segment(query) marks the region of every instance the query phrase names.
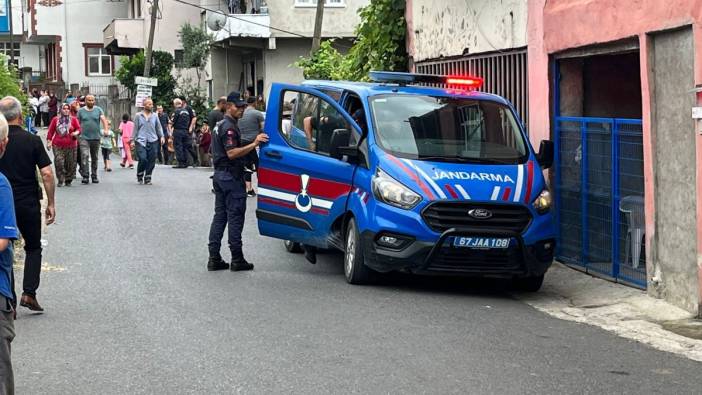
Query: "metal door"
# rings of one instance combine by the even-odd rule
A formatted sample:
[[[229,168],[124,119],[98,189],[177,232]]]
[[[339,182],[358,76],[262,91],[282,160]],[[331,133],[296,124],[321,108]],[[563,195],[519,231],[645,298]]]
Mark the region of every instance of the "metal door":
[[[555,191],[558,238],[557,260],[581,268],[590,273],[644,288],[646,284],[643,213],[644,180],[643,175],[643,144],[642,121],[634,119],[595,118],[583,117],[555,117],[556,163]]]

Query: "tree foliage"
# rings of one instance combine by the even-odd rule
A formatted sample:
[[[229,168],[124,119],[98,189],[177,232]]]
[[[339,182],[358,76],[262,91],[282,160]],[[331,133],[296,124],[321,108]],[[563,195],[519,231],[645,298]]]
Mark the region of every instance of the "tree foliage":
[[[197,26],[190,25],[189,23],[185,23],[181,27],[179,34],[180,41],[183,48],[183,63],[176,66],[186,68],[194,68],[197,75],[197,86],[200,90],[202,76],[210,54],[210,49],[214,39],[207,31]]]
[[[203,121],[207,119],[211,105],[208,98],[196,84],[194,84],[191,78],[185,78],[180,80],[180,82],[176,91],[177,95],[175,96],[182,96],[186,98],[190,106],[196,114],[198,119],[197,122],[197,127],[201,126]]]
[[[20,83],[14,66],[10,66],[6,56],[1,54],[0,55],[0,97],[13,96],[17,98],[24,106],[25,114],[28,109],[28,98],[20,87]]]
[[[151,77],[158,79],[158,86],[152,88],[153,93],[152,98],[157,105],[161,105],[168,106],[174,97],[174,92],[176,88],[176,82],[171,72],[174,64],[174,58],[170,53],[162,51],[153,51],[152,56],[152,63],[150,71]],[[116,70],[115,75],[118,81],[132,92],[136,92],[135,77],[142,76],[143,72],[145,59],[143,51],[142,51],[131,57],[124,56],[120,58],[120,68]]]
[[[375,70],[398,71],[405,71],[407,67],[407,56],[405,47],[406,23],[404,16],[406,2],[402,0],[371,0],[369,5],[359,9],[360,23],[355,30],[356,39],[351,49],[344,55],[334,48],[332,40],[323,42],[319,50],[310,57],[302,57],[295,65],[302,68],[305,78],[342,80],[368,80],[368,71]]]

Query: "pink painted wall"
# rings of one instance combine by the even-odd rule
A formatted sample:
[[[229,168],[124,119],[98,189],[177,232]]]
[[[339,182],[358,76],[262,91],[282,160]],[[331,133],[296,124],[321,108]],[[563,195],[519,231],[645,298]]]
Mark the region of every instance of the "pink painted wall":
[[[695,84],[702,86],[702,0],[528,0],[528,42],[530,119],[529,124],[530,136],[534,144],[549,137],[551,128],[550,121],[552,115],[550,105],[551,88],[549,80],[549,55],[569,49],[633,37],[639,37],[640,48],[642,93],[643,99],[644,165],[647,222],[646,233],[648,251],[655,231],[653,156],[655,144],[651,131],[651,86],[648,59],[650,45],[647,33],[693,24],[695,48]],[[697,227],[698,273],[700,288],[700,305],[702,305],[702,198],[702,154],[702,136],[698,134],[696,142],[697,154]],[[702,95],[697,96],[698,105],[702,105]]]

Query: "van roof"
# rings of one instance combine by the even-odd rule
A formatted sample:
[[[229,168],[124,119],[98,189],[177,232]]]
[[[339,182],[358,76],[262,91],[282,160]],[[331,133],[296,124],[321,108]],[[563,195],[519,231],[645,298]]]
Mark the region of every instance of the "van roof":
[[[500,96],[488,93],[477,91],[471,91],[441,88],[412,85],[402,85],[389,83],[367,82],[337,81],[321,80],[308,80],[301,83],[303,85],[321,89],[330,89],[340,91],[349,91],[354,93],[363,99],[377,95],[394,94],[427,95],[431,96],[463,98],[494,101],[506,105],[510,104],[507,100]]]

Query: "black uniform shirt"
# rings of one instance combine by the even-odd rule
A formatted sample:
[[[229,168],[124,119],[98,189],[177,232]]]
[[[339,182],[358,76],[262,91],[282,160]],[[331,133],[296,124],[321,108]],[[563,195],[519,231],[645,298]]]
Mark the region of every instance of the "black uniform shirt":
[[[184,107],[177,109],[174,113],[174,119],[173,130],[183,130],[188,131],[190,128],[190,123],[194,117],[194,113],[190,107]]]
[[[222,120],[224,116],[224,112],[223,112],[218,109],[213,109],[208,115],[208,125],[213,129],[218,122]]]
[[[226,152],[231,149],[241,147],[240,132],[237,124],[237,120],[227,115],[215,127],[211,148],[215,170],[214,180],[220,183],[227,183],[233,190],[235,197],[246,197],[246,189],[244,181],[244,169],[246,157],[234,159],[229,159]]]
[[[9,141],[4,155],[0,160],[0,172],[4,174],[12,186],[15,204],[17,206],[40,197],[40,191],[36,173],[36,168],[40,169],[51,165],[51,161],[43,145],[41,138],[26,131],[22,127],[14,125],[9,125]]]

